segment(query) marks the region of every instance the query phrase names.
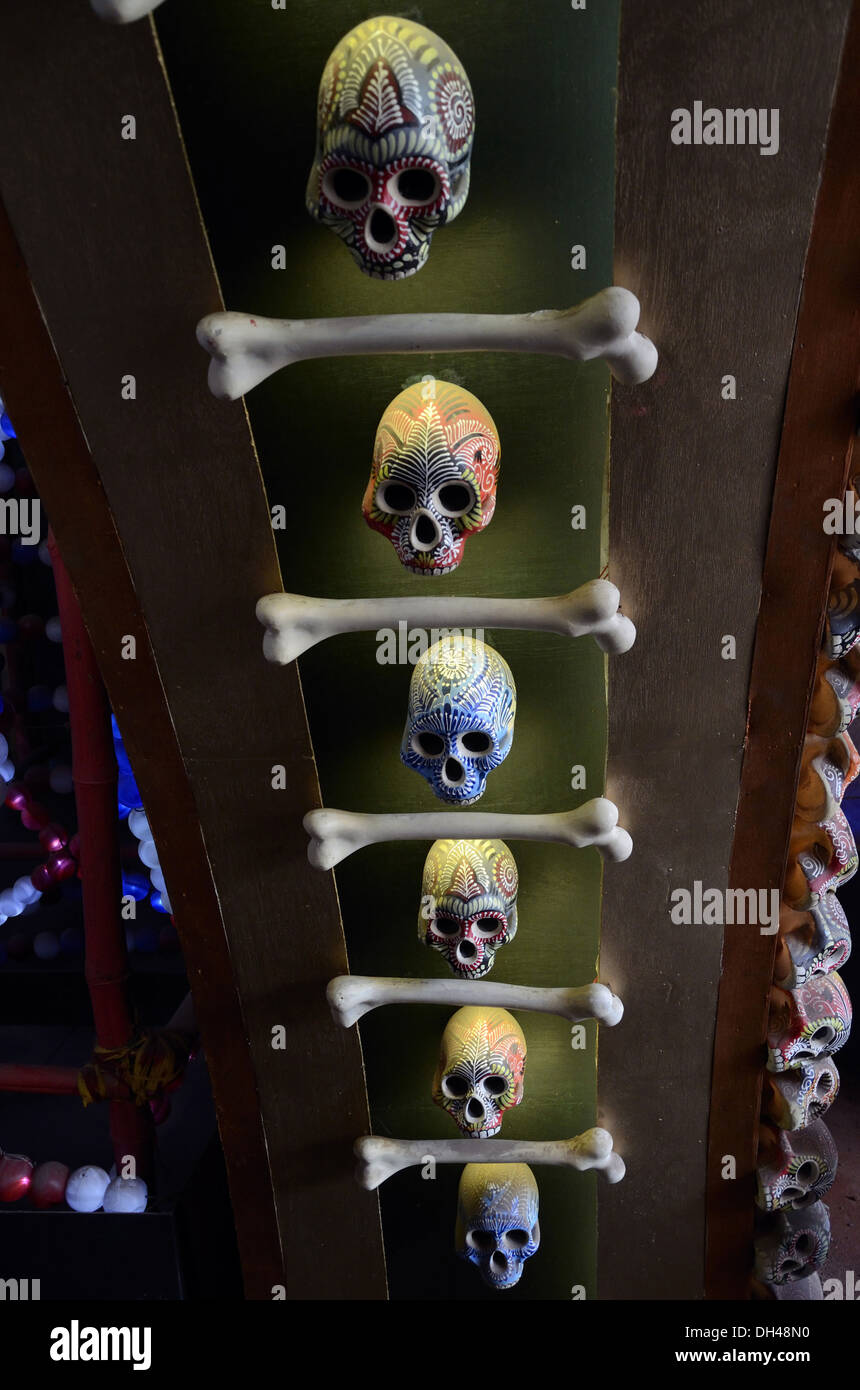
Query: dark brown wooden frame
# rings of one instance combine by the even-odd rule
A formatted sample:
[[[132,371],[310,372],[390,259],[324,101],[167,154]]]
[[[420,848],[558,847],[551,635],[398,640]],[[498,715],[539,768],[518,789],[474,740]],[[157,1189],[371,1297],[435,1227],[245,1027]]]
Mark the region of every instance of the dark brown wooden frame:
[[[635,843],[631,860],[605,874],[600,973],[626,1000],[622,1026],[600,1034],[599,1113],[629,1165],[623,1185],[599,1190],[598,1277],[600,1298],[696,1300],[705,1297],[705,1190],[714,1032],[722,953],[722,928],[671,924],[670,891],[695,883],[727,887],[747,714],[748,685],[793,336],[828,120],[851,1],[726,0],[716,8],[710,0],[624,0],[620,38],[616,194],[616,281],[634,290],[643,304],[643,325],[662,355],[654,379],[637,389],[612,390],[609,571],[640,634],[632,651],[609,665],[609,748],[606,794],[616,800]],[[776,157],[727,146],[677,147],[670,144],[671,112],[697,98],[712,106],[776,106],[782,112],[782,146]],[[721,378],[736,374],[737,400],[721,400]],[[721,660],[722,634],[736,637],[736,661]],[[748,1096],[745,1148],[751,1151],[754,1105]],[[751,1250],[734,1253],[735,1273],[750,1266]],[[751,1187],[740,1177],[746,1217],[751,1224]],[[758,887],[769,881],[764,865],[754,877]]]
[[[844,495],[854,442],[860,369],[860,313],[857,233],[860,226],[860,173],[855,150],[860,124],[860,10],[855,6],[845,45],[807,259],[780,447],[751,678],[747,737],[730,870],[732,888],[782,888],[805,732],[820,645],[835,543],[823,528],[823,502]],[[707,1296],[713,1299],[737,1299],[747,1294],[752,1263],[754,1177],[767,1010],[777,937],[760,934],[753,926],[726,926],[712,1078],[708,1170]],[[736,1158],[737,1176],[732,1182],[722,1176],[725,1155]]]

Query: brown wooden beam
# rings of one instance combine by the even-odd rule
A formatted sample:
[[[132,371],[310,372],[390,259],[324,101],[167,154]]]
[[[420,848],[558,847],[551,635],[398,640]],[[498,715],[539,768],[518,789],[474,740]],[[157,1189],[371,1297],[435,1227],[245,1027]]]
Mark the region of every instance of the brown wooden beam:
[[[698,1300],[704,1296],[706,1163],[714,1032],[721,959],[721,927],[672,923],[671,891],[727,884],[747,711],[748,681],[795,319],[849,1],[749,0],[623,0],[619,61],[616,179],[616,282],[631,287],[643,304],[643,329],[652,335],[662,355],[654,378],[642,387],[612,390],[609,573],[639,631],[635,647],[609,666],[609,747],[607,787],[635,841],[631,859],[605,876],[600,971],[626,1001],[624,1022],[600,1035],[599,1114],[627,1162],[627,1178],[616,1188],[598,1188],[600,1298]],[[671,143],[671,112],[698,99],[717,108],[752,106],[781,109],[781,148],[774,157],[736,146],[677,146]],[[722,634],[736,637],[736,660],[721,659]],[[721,398],[723,375],[736,376],[736,400]]]
[[[784,876],[805,730],[825,611],[834,542],[823,530],[823,501],[844,494],[855,428],[855,400],[860,378],[860,303],[857,298],[860,179],[855,149],[860,122],[860,9],[855,5],[844,49],[806,265],[776,477],[751,678],[747,735],[730,870],[732,888],[781,888]],[[768,999],[777,937],[762,935],[755,926],[733,925],[725,929],[712,1084],[708,1168],[707,1297],[734,1300],[746,1295],[752,1262],[754,1176]],[[725,1155],[736,1157],[737,1179],[722,1178]]]

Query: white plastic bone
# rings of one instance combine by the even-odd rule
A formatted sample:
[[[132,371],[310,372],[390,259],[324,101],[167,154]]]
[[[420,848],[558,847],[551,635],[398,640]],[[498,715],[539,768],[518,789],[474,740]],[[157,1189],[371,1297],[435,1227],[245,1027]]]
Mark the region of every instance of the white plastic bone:
[[[578,848],[595,846],[603,858],[612,862],[623,862],[632,853],[633,843],[629,833],[617,825],[618,809],[609,799],[598,796],[572,811],[546,814],[514,814],[476,810],[452,812],[402,813],[362,813],[330,808],[313,809],[304,816],[303,825],[310,838],[308,857],[312,865],[323,870],[331,869],[358,849],[384,841],[415,840],[434,840],[440,838],[539,840],[565,844]]]
[[[262,645],[265,659],[278,664],[287,665],[314,645],[331,636],[355,631],[371,631],[405,622],[406,626],[439,630],[487,628],[511,628],[549,631],[572,637],[591,634],[601,649],[614,655],[628,651],[635,641],[636,630],[631,620],[619,613],[620,594],[615,584],[597,578],[560,597],[527,599],[458,597],[430,594],[406,598],[328,600],[287,593],[265,595],[256,605],[256,617],[266,628]]]
[[[164,0],[91,0],[91,7],[99,17],[113,23],[124,24],[133,22],[151,13],[162,4]]]
[[[369,1190],[375,1189],[390,1177],[410,1166],[423,1165],[430,1159],[438,1163],[520,1163],[571,1167],[579,1171],[594,1169],[602,1172],[608,1183],[618,1183],[626,1175],[624,1161],[613,1150],[612,1136],[604,1128],[593,1128],[571,1139],[558,1141],[456,1140],[398,1140],[374,1136],[361,1136],[353,1146],[358,1160],[356,1177],[359,1184]]]
[[[615,1026],[623,1016],[623,1002],[605,985],[594,983],[579,987],[547,988],[514,985],[482,980],[389,978],[348,975],[332,979],[327,988],[327,998],[335,1020],[345,1027],[350,1027],[371,1010],[385,1004],[424,1003],[445,1005],[454,1008],[475,1004],[503,1008],[556,1014],[572,1022],[593,1018],[608,1026]]]
[[[582,362],[603,356],[617,380],[631,386],[646,381],[657,367],[657,350],[651,341],[635,331],[641,311],[637,297],[623,287],[610,286],[575,308],[564,310],[541,310],[528,314],[479,314],[455,313],[382,315],[308,320],[274,320],[237,312],[217,313],[204,317],[197,326],[197,340],[211,355],[208,380],[214,396],[233,401],[284,367],[309,358],[385,353],[428,353],[436,351],[505,351],[555,355]]]

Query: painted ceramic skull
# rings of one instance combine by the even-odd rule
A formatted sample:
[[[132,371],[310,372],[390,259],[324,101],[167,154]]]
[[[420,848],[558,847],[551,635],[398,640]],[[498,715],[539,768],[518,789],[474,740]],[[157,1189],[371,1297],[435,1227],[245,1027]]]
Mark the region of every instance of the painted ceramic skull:
[[[488,773],[504,761],[512,745],[516,707],[516,691],[510,667],[494,649],[466,635],[446,638],[429,648],[415,665],[410,684],[407,719],[401,747],[401,761],[425,778],[438,798],[464,807],[483,796]]]
[[[780,909],[780,933],[774,978],[777,985],[785,989],[792,989],[804,984],[815,974],[840,970],[850,956],[852,944],[850,930],[843,908],[834,893],[828,892],[805,913],[798,913],[784,906]]]
[[[467,979],[483,978],[492,969],[497,949],[511,942],[516,934],[518,875],[515,861],[509,847],[501,840],[438,840],[432,845],[425,862],[422,881],[422,905],[418,922],[419,939],[442,954],[454,974]]]
[[[852,1015],[850,997],[837,971],[827,974],[815,974],[798,989],[787,991],[774,987],[771,992],[771,1003],[767,1038],[769,1071],[780,1072],[820,1056],[828,1056],[840,1049],[850,1034]]]
[[[795,815],[820,824],[833,819],[843,799],[846,789],[856,777],[860,768],[860,757],[849,735],[844,733],[830,739],[807,736],[796,797]]]
[[[432,1092],[434,1101],[449,1113],[465,1136],[480,1139],[487,1138],[499,1132],[505,1110],[520,1104],[523,1096],[526,1047],[524,1035],[513,1016],[503,1009],[472,1006],[458,1010],[449,1021],[443,1034],[439,1061],[434,1078]]]
[[[498,434],[490,414],[476,397],[459,387],[434,379],[407,387],[388,405],[377,430],[371,474],[361,507],[367,524],[389,538],[403,567],[420,576],[441,576],[454,571],[462,559],[467,536],[481,531],[489,524],[495,510],[500,451]]]
[[[784,895],[787,901],[798,910],[805,910],[818,902],[825,893],[838,890],[854,876],[858,866],[858,853],[851,827],[840,807],[836,807],[832,816],[814,828],[797,820],[791,836],[789,865],[786,877]]]
[[[856,671],[851,669],[852,662],[848,661],[835,665],[829,664],[823,656],[819,663],[819,671],[809,713],[808,731],[821,736],[830,737],[846,731],[860,710],[860,682]]]
[[[836,1147],[828,1128],[820,1121],[814,1121],[806,1127],[793,1131],[763,1125],[760,1134],[759,1162],[756,1173],[756,1203],[762,1210],[769,1211],[802,1208],[823,1197],[833,1184],[838,1164]]]
[[[822,1267],[827,1258],[830,1244],[830,1221],[828,1208],[823,1202],[818,1201],[800,1209],[777,1212],[764,1219],[763,1225],[755,1241],[755,1273],[757,1278],[764,1282],[778,1285],[806,1278]]]
[[[307,186],[306,203],[311,215],[343,239],[364,274],[393,281],[415,274],[426,262],[435,229],[452,221],[464,207],[468,193],[475,120],[473,94],[467,77],[455,54],[442,39],[421,25],[401,18],[382,16],[367,20],[349,32],[331,54],[323,72],[318,99],[316,155]]]
[[[801,1129],[824,1115],[837,1096],[840,1083],[839,1073],[832,1059],[824,1057],[815,1060],[802,1062],[788,1070],[765,1076],[764,1110],[769,1119],[787,1131]]]
[[[478,1267],[486,1284],[495,1289],[512,1288],[521,1278],[525,1261],[537,1251],[540,1242],[538,1186],[531,1170],[526,1164],[466,1164],[459,1182],[455,1248],[460,1256]]]

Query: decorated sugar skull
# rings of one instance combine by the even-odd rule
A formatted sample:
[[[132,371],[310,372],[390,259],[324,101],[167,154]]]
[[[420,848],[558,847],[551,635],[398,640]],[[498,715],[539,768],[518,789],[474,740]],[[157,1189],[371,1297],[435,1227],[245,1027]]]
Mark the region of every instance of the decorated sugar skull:
[[[489,412],[474,395],[456,386],[432,378],[405,388],[388,406],[377,429],[372,470],[361,507],[367,524],[389,538],[403,567],[420,576],[442,576],[456,569],[462,559],[467,536],[481,531],[489,524],[495,509],[500,450],[498,434]]]
[[[525,1038],[515,1019],[504,1009],[473,1006],[460,1009],[451,1018],[443,1033],[439,1062],[433,1079],[433,1100],[449,1113],[465,1136],[481,1139],[490,1137],[499,1131],[505,1110],[522,1103],[526,1054]]]
[[[462,806],[472,804],[483,795],[488,773],[505,761],[512,744],[517,693],[509,666],[495,650],[474,638],[451,636],[431,646],[415,665],[410,685],[407,718],[401,748],[402,763],[423,775],[439,799]]]
[[[425,862],[422,881],[422,904],[418,922],[419,939],[442,954],[454,974],[467,979],[483,978],[493,968],[496,950],[512,941],[516,933],[518,877],[516,863],[508,846],[500,840],[461,840],[437,840],[432,846]]]
[[[762,1226],[755,1240],[755,1273],[757,1278],[764,1282],[777,1285],[804,1279],[822,1267],[827,1258],[830,1245],[830,1221],[828,1208],[822,1201],[815,1201],[811,1205],[795,1210],[779,1211],[763,1219]]]
[[[825,893],[838,890],[854,876],[858,866],[858,853],[851,826],[840,807],[835,807],[832,816],[815,827],[796,820],[791,836],[789,865],[786,876],[784,895],[789,904],[799,910],[804,910],[819,902]]]
[[[760,1135],[759,1159],[756,1172],[756,1204],[765,1211],[796,1209],[807,1206],[825,1195],[835,1180],[838,1161],[836,1147],[828,1129],[821,1121],[813,1121],[809,1126],[793,1131],[762,1125]]]
[[[796,797],[795,814],[801,818],[821,823],[831,820],[836,814],[847,788],[860,771],[860,758],[851,738],[846,732],[831,739],[807,738]]]
[[[821,736],[830,737],[846,731],[860,710],[860,683],[856,671],[851,670],[847,662],[832,666],[822,656],[809,714],[808,731]]]
[[[841,969],[850,956],[852,943],[850,929],[843,909],[835,893],[827,892],[808,911],[800,913],[783,906],[780,911],[780,933],[774,979],[783,989],[792,989],[804,984],[815,974]]]
[[[519,1281],[526,1261],[537,1251],[540,1242],[538,1186],[531,1170],[526,1164],[466,1164],[459,1182],[455,1246],[458,1254],[478,1267],[486,1285],[499,1290],[511,1288]]]
[[[852,1012],[850,997],[837,971],[827,974],[815,974],[800,988],[787,991],[776,987],[772,989],[767,1039],[768,1047],[768,1068],[774,1072],[780,1072],[821,1056],[830,1056],[846,1042],[851,1030]]]
[[[468,196],[475,117],[470,83],[455,54],[443,40],[417,22],[384,15],[359,24],[342,39],[327,61],[319,88],[316,152],[307,187],[306,202],[311,215],[343,239],[362,272],[379,279],[396,280],[415,274],[427,260],[434,230],[452,221],[462,209]]]
[[[764,1111],[772,1122],[786,1130],[797,1130],[807,1126],[824,1115],[837,1096],[840,1083],[839,1072],[831,1058],[822,1057],[812,1061],[803,1061],[789,1070],[765,1075]]]

